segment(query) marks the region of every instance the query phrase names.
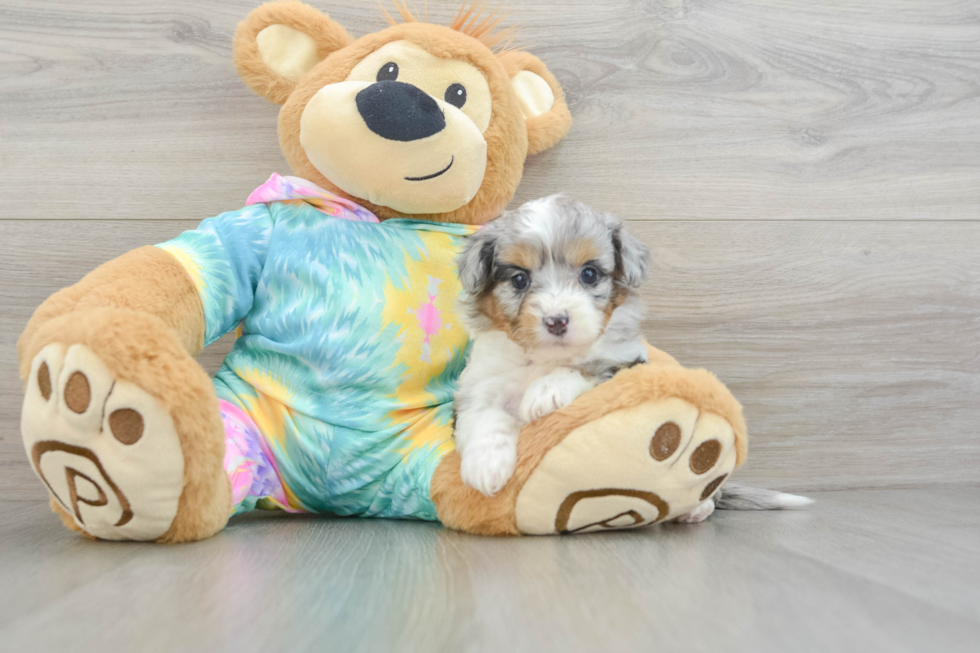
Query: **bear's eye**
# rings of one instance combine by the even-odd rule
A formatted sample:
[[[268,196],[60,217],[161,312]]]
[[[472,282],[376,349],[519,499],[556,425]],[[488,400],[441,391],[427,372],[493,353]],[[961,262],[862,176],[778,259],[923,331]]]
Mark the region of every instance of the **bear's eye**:
[[[589,286],[593,285],[598,282],[599,274],[596,268],[592,266],[587,266],[581,271],[580,278],[582,283]]]
[[[458,83],[454,83],[447,88],[444,98],[446,102],[458,108],[462,108],[466,102],[467,98],[466,90],[464,86]]]
[[[393,81],[398,78],[399,68],[397,64],[393,62],[388,62],[381,67],[377,74],[376,80],[379,82],[384,81]]]
[[[522,291],[528,287],[530,280],[527,274],[522,272],[520,272],[511,277],[511,282],[514,288],[519,291]]]

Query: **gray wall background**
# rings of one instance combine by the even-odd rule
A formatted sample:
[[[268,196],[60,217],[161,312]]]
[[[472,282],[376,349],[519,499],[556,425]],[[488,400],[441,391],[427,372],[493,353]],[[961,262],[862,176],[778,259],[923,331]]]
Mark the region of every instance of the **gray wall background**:
[[[686,364],[713,370],[745,404],[752,444],[742,480],[792,490],[980,483],[980,5],[972,1],[869,0],[864,2],[625,0],[507,0],[514,20],[523,26],[517,41],[544,59],[564,85],[576,123],[564,144],[530,160],[515,203],[560,190],[625,217],[654,253],[653,273],[645,293],[650,308],[647,338]],[[257,0],[69,1],[0,1],[0,501],[42,498],[22,450],[19,433],[20,387],[13,344],[35,307],[48,295],[130,248],[167,239],[207,217],[238,206],[273,171],[288,172],[276,139],[276,107],[251,94],[238,79],[231,61],[231,34]],[[384,27],[372,1],[314,1],[357,36]],[[213,371],[230,343],[224,339],[201,357]],[[449,19],[456,3],[430,0],[430,16]]]

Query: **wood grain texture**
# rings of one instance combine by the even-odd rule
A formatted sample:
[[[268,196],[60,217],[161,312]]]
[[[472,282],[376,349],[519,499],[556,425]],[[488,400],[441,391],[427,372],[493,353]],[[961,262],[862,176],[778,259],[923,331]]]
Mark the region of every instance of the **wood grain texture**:
[[[565,144],[532,160],[517,201],[565,189],[636,219],[955,220],[980,218],[980,14],[976,0],[880,0],[809,3],[802,0],[571,0],[560,5],[544,0],[510,0],[507,4],[522,29],[518,43],[540,55],[563,82],[576,123]],[[233,28],[258,1],[143,0],[5,0],[0,6],[0,143],[0,219],[184,219],[210,215],[239,206],[250,191],[273,171],[286,170],[276,139],[276,107],[252,95],[237,78],[230,59]],[[374,2],[332,0],[322,4],[356,36],[384,26]],[[433,17],[448,17],[457,3],[452,0],[430,1]],[[24,204],[25,196],[44,200]]]
[[[560,6],[541,0],[507,2],[521,28],[518,44],[530,47],[550,65],[565,87],[576,124],[564,145],[531,159],[516,202],[562,189],[628,218],[657,256],[649,288],[648,337],[689,364],[717,371],[745,404],[754,444],[743,479],[792,489],[980,482],[980,446],[976,438],[980,381],[980,282],[975,261],[980,242],[980,6],[976,0],[921,3],[913,0],[873,0],[866,2],[623,0],[573,0]],[[31,312],[47,295],[129,248],[166,239],[206,217],[238,206],[271,171],[286,171],[275,134],[277,108],[247,91],[231,65],[231,34],[257,0],[144,2],[140,0],[0,0],[0,370],[0,498],[29,499],[41,496],[21,453],[14,343]],[[375,3],[333,0],[323,6],[357,36],[383,26]],[[228,339],[203,354],[204,366],[213,371],[230,345]],[[449,16],[455,2],[430,2],[433,16]]]
[[[738,473],[741,480],[793,490],[980,482],[980,442],[975,435],[980,412],[980,276],[974,243],[980,243],[980,222],[891,223],[733,222],[633,222],[630,229],[652,248],[654,262],[643,294],[650,311],[644,326],[648,339],[689,366],[703,366],[719,375],[745,406],[751,439],[749,463]],[[163,241],[196,224],[188,221],[7,221],[0,224],[0,268],[6,281],[0,292],[0,370],[0,496],[34,498],[42,496],[21,449],[19,433],[20,390],[13,344],[34,308],[51,292],[72,282],[104,260],[140,244]],[[231,342],[227,339],[203,353],[204,367],[214,372]]]
[[[843,652],[879,651],[964,653],[974,651],[980,632],[980,567],[977,563],[980,488],[821,493],[811,510],[795,512],[718,513],[701,525],[662,525],[637,531],[568,537],[500,539],[469,536],[424,523],[255,514],[236,519],[217,537],[197,544],[167,547],[87,541],[63,529],[42,503],[0,503],[0,639],[10,651],[240,651],[568,651],[728,651],[732,653]]]
[[[739,480],[788,489],[953,485],[942,488],[821,493],[813,510],[794,513],[721,513],[699,527],[668,525],[638,532],[567,538],[482,539],[449,532],[433,524],[247,514],[210,541],[175,548],[89,542],[65,530],[49,511],[22,452],[14,343],[35,306],[104,261],[137,246],[167,239],[211,215],[237,207],[272,171],[287,172],[276,138],[277,108],[247,91],[230,62],[234,27],[260,0],[0,0],[0,552],[0,649],[22,651],[373,651],[775,651],[973,651],[980,634],[979,516],[980,444],[980,32],[979,0],[830,0],[814,4],[800,0],[507,0],[524,44],[546,61],[564,86],[576,123],[564,144],[530,160],[516,202],[562,190],[631,219],[631,228],[655,251],[645,328],[649,339],[686,363],[714,370],[744,403],[752,437],[750,460]],[[358,36],[384,26],[373,1],[312,0]],[[212,372],[232,343],[226,337],[200,357]],[[455,0],[429,0],[433,15],[449,16]]]

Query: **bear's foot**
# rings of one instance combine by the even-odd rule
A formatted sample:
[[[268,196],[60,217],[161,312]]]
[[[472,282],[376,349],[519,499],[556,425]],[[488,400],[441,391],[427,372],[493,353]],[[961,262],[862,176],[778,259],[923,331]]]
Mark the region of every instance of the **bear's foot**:
[[[747,455],[747,435],[741,407],[726,387],[707,371],[686,369],[667,359],[622,371],[561,409],[524,427],[518,443],[518,462],[512,477],[498,495],[487,497],[461,483],[459,471],[460,459],[457,452],[446,454],[433,476],[431,493],[441,521],[452,528],[488,535],[579,533],[638,527],[669,520],[696,522],[708,517],[713,506],[710,500]]]
[[[33,360],[22,413],[22,434],[29,459],[59,507],[69,515],[80,530],[99,538],[113,540],[154,540],[168,531],[176,516],[184,484],[184,460],[180,441],[172,418],[156,399],[135,385],[115,379],[103,362],[86,346],[53,344],[44,348]]]
[[[728,421],[678,398],[668,398],[614,411],[575,429],[547,453],[525,482],[516,501],[516,523],[519,531],[528,534],[573,533],[637,527],[693,514],[721,485],[736,465],[735,434]]]
[[[114,540],[149,540],[172,543],[203,539],[219,532],[231,515],[231,486],[223,465],[225,434],[214,388],[206,372],[190,356],[173,330],[155,316],[123,309],[93,309],[65,314],[48,320],[21,338],[18,348],[25,391],[21,422],[22,436],[29,461],[49,491],[52,508],[67,527],[98,538]]]

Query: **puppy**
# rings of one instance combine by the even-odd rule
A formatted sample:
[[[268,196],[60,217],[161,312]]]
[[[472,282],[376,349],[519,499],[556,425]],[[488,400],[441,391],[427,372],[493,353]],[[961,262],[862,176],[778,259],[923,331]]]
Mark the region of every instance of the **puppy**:
[[[522,426],[570,404],[577,396],[626,367],[647,362],[647,351],[639,329],[644,307],[635,292],[645,278],[650,251],[626,231],[621,220],[558,194],[526,203],[516,210],[504,213],[469,239],[457,262],[464,293],[461,309],[472,339],[469,362],[460,377],[456,398],[455,442],[462,459],[462,481],[489,497],[497,493],[511,477],[516,466],[518,436]]]

